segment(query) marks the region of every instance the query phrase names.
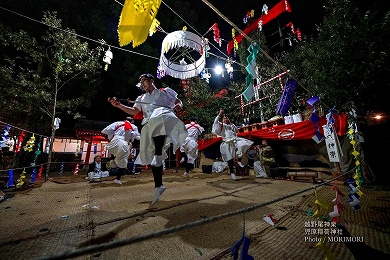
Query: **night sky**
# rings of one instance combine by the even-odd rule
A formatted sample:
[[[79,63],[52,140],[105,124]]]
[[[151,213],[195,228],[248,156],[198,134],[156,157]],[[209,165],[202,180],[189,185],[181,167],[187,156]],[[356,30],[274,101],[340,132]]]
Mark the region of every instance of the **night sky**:
[[[97,2],[93,6],[94,1],[79,1],[71,0],[63,2],[49,0],[41,1],[36,0],[24,1],[3,0],[0,5],[26,17],[22,17],[7,11],[1,10],[0,20],[16,30],[22,29],[33,35],[37,31],[46,29],[45,25],[33,21],[28,18],[40,21],[44,10],[57,10],[58,16],[62,19],[64,27],[74,28],[78,34],[95,40],[104,39],[109,43],[119,47],[117,29],[121,6],[118,2],[124,3],[124,1],[105,0],[108,2]],[[211,55],[206,60],[206,68],[213,68],[218,64],[223,66],[225,62],[214,57],[217,56],[227,58],[226,45],[232,38],[231,30],[232,26],[225,21],[207,5],[200,0],[193,0],[189,1],[192,9],[196,11],[198,18],[196,24],[193,18],[184,13],[179,13],[175,0],[163,0],[157,15],[157,19],[162,20],[160,17],[166,16],[172,19],[180,16],[189,31],[196,32],[207,37],[213,46],[211,52],[215,55]],[[284,13],[264,26],[263,30],[271,46],[276,44],[276,47],[270,49],[273,53],[278,51],[280,38],[278,31],[279,25],[282,29],[289,21],[294,24],[295,29],[300,29],[304,37],[315,34],[317,25],[322,22],[323,10],[326,0],[289,0],[292,9],[291,13]],[[211,4],[233,23],[243,31],[247,25],[242,21],[248,11],[254,10],[254,19],[260,18],[263,5],[267,4],[269,11],[281,0],[268,0],[264,1],[252,0],[237,1],[209,0]],[[106,100],[107,96],[115,95],[112,91],[112,83],[125,87],[134,86],[134,82],[128,80],[124,83],[112,72],[120,70],[123,62],[118,55],[119,50],[115,50],[113,63],[109,68],[108,73],[102,73],[105,93],[101,93],[103,97],[95,103],[100,104]],[[229,77],[225,71],[224,78],[211,71],[210,88],[217,90],[226,87],[229,83]],[[207,31],[214,23],[218,23],[222,40],[221,48],[213,41],[213,33]],[[164,33],[158,33],[148,37],[147,42],[151,43],[158,51],[158,58]],[[102,20],[95,24],[91,19],[92,28],[87,30],[79,25],[82,21],[88,21],[93,14]],[[90,109],[93,113],[89,116],[95,119],[102,113],[107,114],[103,117],[111,117],[110,112],[106,109],[99,113],[94,112],[101,110],[101,104]],[[234,80],[244,79],[246,75],[241,74],[239,65],[234,65]],[[127,44],[124,49],[142,53],[142,46],[134,48]],[[133,87],[126,98],[132,98],[140,93]],[[109,4],[109,8],[103,10],[98,7],[99,3]],[[285,36],[290,32],[289,27],[281,30]],[[103,25],[105,30],[95,31],[93,29]],[[135,55],[124,51],[122,55],[128,55],[129,59]],[[158,60],[154,59],[147,60],[157,66]],[[101,35],[102,31],[106,31],[106,35]],[[161,86],[160,79],[156,85]],[[126,74],[121,76],[130,77]],[[162,78],[167,82],[169,79]]]

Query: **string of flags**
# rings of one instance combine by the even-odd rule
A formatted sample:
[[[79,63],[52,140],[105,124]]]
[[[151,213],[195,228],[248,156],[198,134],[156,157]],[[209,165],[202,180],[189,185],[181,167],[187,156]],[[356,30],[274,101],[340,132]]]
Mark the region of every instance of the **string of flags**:
[[[349,194],[348,195],[348,199],[344,200],[343,198],[347,196],[342,192],[340,190],[336,183],[336,180],[333,181],[333,184],[330,189],[335,193],[335,197],[327,205],[323,200],[319,198],[316,187],[314,188],[315,202],[314,200],[315,207],[315,211],[314,213],[310,210],[307,211],[308,215],[316,219],[320,219],[326,223],[333,228],[332,232],[322,233],[323,234],[318,233],[317,235],[331,235],[342,234],[342,230],[337,227],[347,227],[348,225],[347,221],[343,217],[343,212],[347,212],[347,208],[343,204],[344,202],[350,204],[351,207],[356,211],[361,209],[359,198],[364,194],[356,187],[355,182],[350,178],[347,182],[348,186],[347,190]],[[323,236],[316,245],[317,248],[323,250],[327,257],[327,259],[336,259],[330,250],[324,242],[327,240]]]
[[[10,151],[14,151],[15,153],[19,153],[22,151],[29,153],[34,153],[33,161],[30,164],[30,166],[21,168],[22,172],[19,177],[16,181],[16,185],[15,182],[14,175],[16,168],[6,170],[8,178],[6,185],[7,188],[13,187],[20,188],[26,183],[27,173],[30,173],[30,178],[29,182],[32,183],[42,180],[43,172],[44,168],[44,164],[38,165],[39,171],[36,164],[40,155],[43,153],[41,148],[43,141],[44,136],[36,133],[31,132],[27,130],[16,127],[0,121],[0,123],[5,124],[5,125],[1,133],[1,142],[0,144],[1,148],[7,147]],[[11,130],[12,128],[20,130],[19,136],[17,138],[11,136]],[[77,157],[80,150],[80,143],[78,140],[75,154]],[[62,161],[59,174],[62,174],[64,170],[65,165]],[[79,171],[79,164],[77,163],[75,167],[74,174],[77,175]],[[23,144],[26,139],[27,135],[26,133],[31,133],[30,137],[23,147]],[[15,138],[16,139],[16,143],[9,141]],[[46,143],[50,146],[50,141]],[[39,136],[39,139],[37,140],[36,136]],[[74,164],[74,161],[69,163]],[[48,136],[47,138],[49,141],[50,139]],[[95,148],[97,148],[95,144]]]

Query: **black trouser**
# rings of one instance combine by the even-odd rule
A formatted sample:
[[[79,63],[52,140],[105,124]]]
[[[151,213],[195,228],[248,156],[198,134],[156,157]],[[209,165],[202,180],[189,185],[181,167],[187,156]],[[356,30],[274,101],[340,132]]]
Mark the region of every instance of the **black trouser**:
[[[234,173],[234,159],[230,159],[232,160],[227,161],[230,171],[230,173]]]
[[[155,186],[155,188],[158,187],[162,186],[162,181],[163,167],[162,165],[157,167],[156,166],[152,166],[152,170]],[[166,136],[164,134],[163,136],[159,136],[153,137],[154,144],[155,148],[155,155],[160,156],[161,156],[163,151],[162,151],[165,141]]]
[[[194,164],[190,163],[186,163],[186,172],[189,173],[189,171],[193,169],[194,168]]]
[[[116,179],[119,180],[121,179],[121,177],[125,172],[126,168],[118,168],[117,173]]]

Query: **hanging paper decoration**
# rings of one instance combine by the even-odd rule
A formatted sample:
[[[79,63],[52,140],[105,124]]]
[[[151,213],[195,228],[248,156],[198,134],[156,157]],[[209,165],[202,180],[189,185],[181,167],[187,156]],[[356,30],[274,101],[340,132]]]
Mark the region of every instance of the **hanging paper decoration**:
[[[306,101],[306,104],[307,102],[310,106],[314,106],[315,103],[319,101],[319,97],[315,95],[313,96]]]
[[[161,79],[161,78],[165,76],[165,71],[161,65],[159,64],[161,63],[158,63],[157,70],[157,78]]]
[[[14,183],[14,173],[13,169],[9,169],[8,172],[8,179],[6,187],[8,188],[11,187],[15,186]]]
[[[7,124],[6,124],[1,134],[0,147],[9,147],[9,145],[7,145],[7,141],[9,140],[9,134],[11,127]]]
[[[295,91],[297,87],[298,83],[296,80],[291,79],[287,79],[286,83],[285,84],[283,93],[281,98],[278,103],[276,111],[276,114],[280,114],[281,116],[285,116],[289,109],[294,95]]]
[[[203,80],[204,78],[206,82],[209,83],[209,79],[211,78],[211,74],[209,73],[208,69],[203,69],[201,73],[200,72],[200,76]]]
[[[243,98],[243,95],[240,95],[240,98],[241,112],[243,116],[245,113],[245,107],[244,109],[245,105]]]
[[[77,163],[74,170],[74,175],[78,175],[79,171],[79,164]]]
[[[149,1],[145,0],[126,0],[123,6],[121,13],[118,27],[119,45],[124,46],[132,42],[133,49],[134,48],[146,41],[149,31],[152,26],[156,16],[159,8],[162,1],[160,0]]]
[[[190,95],[190,89],[189,80],[187,79],[183,79],[180,81],[184,94],[184,96],[188,98]]]
[[[333,255],[328,247],[323,243],[325,240],[325,238],[321,238],[319,242],[316,244],[316,248],[317,247],[323,250],[326,256],[325,260],[337,260],[337,258]]]
[[[44,170],[43,165],[41,165],[39,170],[38,173],[37,179],[39,182],[42,178],[43,168]]]
[[[263,15],[259,18],[255,20],[246,27],[243,32],[244,34],[240,34],[234,37],[227,45],[227,54],[230,55],[233,48],[235,48],[236,43],[240,43],[243,39],[245,34],[246,35],[250,35],[250,33],[259,28],[259,24],[261,21],[261,26],[263,26],[281,14],[285,12],[291,12],[291,8],[290,5],[287,0],[282,0],[272,8],[268,12],[268,7],[267,9],[267,13]]]
[[[61,119],[57,117],[54,119],[54,126],[56,130],[59,129],[59,126],[61,122]]]
[[[253,42],[248,48],[249,56],[248,54],[247,61],[248,64],[245,69],[248,73],[247,77],[246,78],[246,84],[247,88],[246,89],[242,94],[247,101],[249,101],[254,95],[254,87],[253,80],[257,78],[257,74],[256,69],[257,71],[256,61],[256,57],[258,53],[258,51],[260,47],[256,42]]]
[[[262,23],[261,19],[258,23],[258,28],[261,33],[262,30]]]
[[[337,204],[339,205],[334,205],[333,207],[333,211],[329,213],[329,217],[331,218],[332,222],[337,223],[339,222],[339,217],[341,217],[340,212],[341,209],[343,209],[341,204]]]
[[[327,205],[323,202],[318,199],[317,192],[318,191],[314,190],[315,194],[316,201],[315,199],[316,210],[313,214],[312,217],[317,218],[321,217],[320,216],[320,212],[321,208],[325,210],[329,209],[328,208],[328,205]]]
[[[34,133],[30,138],[29,142],[28,140],[25,146],[24,147],[24,151],[32,152],[33,150],[33,148],[35,144],[35,138]]]
[[[289,22],[286,26],[286,27],[290,27],[291,31],[294,34],[292,35],[296,35],[296,36],[299,41],[302,41],[302,37],[301,32],[299,29],[295,30],[294,27],[293,23],[291,22]]]
[[[316,128],[314,135],[312,138],[316,143],[319,143],[323,141],[324,137],[320,132],[319,129],[319,125],[318,125],[320,118],[317,114],[316,111],[315,103],[319,101],[319,97],[315,95],[310,98],[305,102],[312,107],[312,112],[310,117],[309,120],[315,124]]]
[[[20,188],[24,183],[24,179],[26,178],[26,173],[25,168],[24,168],[18,180],[17,181],[16,188]]]
[[[35,166],[32,172],[31,177],[31,178],[30,182],[33,183],[35,182],[37,178],[36,170]]]
[[[76,158],[79,154],[80,150],[80,144],[78,139],[77,142],[75,154]]]
[[[238,40],[237,42],[235,34],[235,30],[236,29],[232,28],[232,37],[233,41],[234,55],[236,55],[236,51],[238,50]]]
[[[60,171],[59,174],[62,175],[64,168],[64,163],[63,161],[60,167]]]
[[[268,6],[265,4],[263,4],[262,10],[262,14],[265,15],[269,14],[268,13]]]
[[[186,31],[181,30],[170,33],[164,38],[161,49],[161,54],[159,63],[162,71],[164,71],[165,75],[169,75],[175,78],[184,79],[190,78],[199,75],[205,67],[205,60],[204,41],[196,34]]]
[[[243,19],[243,23],[246,24],[249,20],[250,19],[254,17],[254,10],[250,10],[252,11],[248,11],[244,17]]]
[[[15,153],[18,153],[20,150],[22,146],[23,141],[25,136],[25,132],[23,129],[20,135],[19,134],[17,145],[15,151]]]
[[[343,197],[346,195],[342,193],[338,188],[335,183],[335,180],[334,183],[332,187],[331,188],[334,192],[335,190],[335,195],[336,193],[335,199],[332,200],[332,202],[336,204],[340,204],[341,202],[341,197]]]
[[[154,19],[151,26],[149,30],[149,36],[151,36],[156,32],[158,31],[158,27],[160,26],[160,22],[156,19]]]
[[[104,69],[106,72],[108,69],[108,65],[111,64],[111,60],[113,59],[113,54],[110,48],[111,47],[109,47],[105,54],[103,58],[103,61],[106,63]]]
[[[355,135],[358,131],[357,130],[357,126],[355,122],[353,122],[349,124],[349,129],[347,133],[348,136],[351,141],[350,142],[353,148],[351,153],[353,156],[355,160],[355,164],[356,168],[355,173],[353,177],[356,183],[357,187],[360,187],[363,183],[364,181],[363,176],[361,163],[359,157],[360,159],[360,153],[356,150],[357,142],[355,139]]]
[[[248,260],[252,260],[255,258],[249,254],[250,238],[244,236],[238,241],[230,248],[228,252],[231,252],[231,256],[232,256],[234,260],[241,259]],[[238,255],[241,250],[241,252],[240,259]],[[242,249],[241,247],[242,245]]]
[[[36,161],[38,157],[41,153],[42,152],[41,149],[41,145],[43,137],[44,136],[40,136],[39,143],[38,141],[36,152],[35,150],[35,155],[34,160],[32,164],[33,165],[35,165]]]
[[[46,143],[45,152],[48,153],[49,153],[50,149],[51,142],[51,138],[49,137],[46,138]]]
[[[220,36],[220,31],[218,27],[218,23],[214,23],[210,28],[209,31],[212,30],[213,30],[214,35],[213,38],[215,42],[219,44],[220,48],[221,47],[221,43],[222,43]]]
[[[360,202],[360,198],[363,194],[357,187],[356,183],[354,179],[349,179],[348,178],[347,183],[349,187],[349,193],[347,202],[351,205],[354,210],[356,211],[361,209]]]
[[[232,64],[231,66],[231,62],[230,58],[227,58],[225,65],[225,68],[228,74],[229,74],[229,78],[232,79],[233,79],[233,72],[234,70]]]
[[[250,255],[249,254],[250,239],[249,238],[245,236],[245,218],[244,220],[242,236],[239,241],[238,241],[227,251],[230,252],[234,260],[237,260],[239,256],[238,257],[239,252],[241,252],[240,259],[243,260],[254,260],[254,257]]]
[[[273,214],[265,214],[263,218],[263,220],[267,222],[269,224],[273,226],[274,226],[277,220],[275,219]]]
[[[204,45],[205,57],[208,58],[209,56],[209,50],[211,49],[209,45],[209,40],[206,38],[204,38],[203,41]]]
[[[340,213],[340,212],[345,211],[346,211],[346,208],[342,205],[341,201],[341,197],[345,196],[338,188],[336,185],[336,181],[334,181],[334,183],[332,187],[331,186],[331,190],[335,192],[335,197],[332,201],[334,205],[333,207],[333,211],[329,213],[329,216],[332,222],[338,224],[336,223],[341,223],[341,225],[346,226],[347,226],[347,224],[345,220],[342,217]]]

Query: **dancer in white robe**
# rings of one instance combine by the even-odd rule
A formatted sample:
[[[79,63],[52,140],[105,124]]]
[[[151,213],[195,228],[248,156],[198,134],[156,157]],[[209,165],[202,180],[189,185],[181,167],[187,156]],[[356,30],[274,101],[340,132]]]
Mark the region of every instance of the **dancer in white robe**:
[[[204,128],[197,123],[197,119],[195,117],[191,117],[191,122],[185,125],[186,131],[187,129],[188,135],[186,139],[185,138],[185,142],[180,148],[180,152],[184,153],[180,163],[184,163],[186,160],[186,169],[184,173],[184,177],[188,177],[189,172],[194,168],[195,161],[198,157],[198,139],[200,135],[204,132]]]
[[[183,122],[175,115],[174,111],[179,111],[183,108],[181,100],[177,98],[177,93],[173,90],[169,88],[163,88],[157,89],[154,83],[154,77],[150,74],[142,74],[139,78],[139,85],[146,93],[138,96],[134,103],[133,107],[126,106],[120,103],[115,97],[107,99],[112,105],[131,115],[142,113],[143,117],[140,142],[140,151],[136,160],[136,164],[147,165],[151,166],[154,179],[155,189],[151,206],[155,204],[159,199],[161,195],[166,189],[162,182],[163,166],[163,161],[168,158],[166,151],[172,142],[174,152],[184,143],[185,139],[188,135]]]
[[[224,161],[228,163],[232,179],[235,180],[237,179],[234,169],[234,161],[237,156],[238,163],[241,167],[245,167],[241,162],[241,158],[250,147],[253,143],[253,141],[243,138],[237,136],[238,129],[229,119],[225,114],[224,116],[224,110],[220,109],[218,116],[215,118],[212,129],[212,133],[218,136],[222,136],[222,142],[220,148],[221,155]]]
[[[116,179],[115,177],[114,182],[120,185],[123,183],[120,180],[122,175],[124,174],[127,166],[129,154],[130,154],[131,144],[134,140],[139,138],[140,134],[137,127],[134,124],[130,123],[133,118],[129,117],[124,121],[118,121],[111,124],[104,128],[101,132],[107,135],[110,142],[105,148],[112,154],[115,156],[115,163],[118,168]]]

